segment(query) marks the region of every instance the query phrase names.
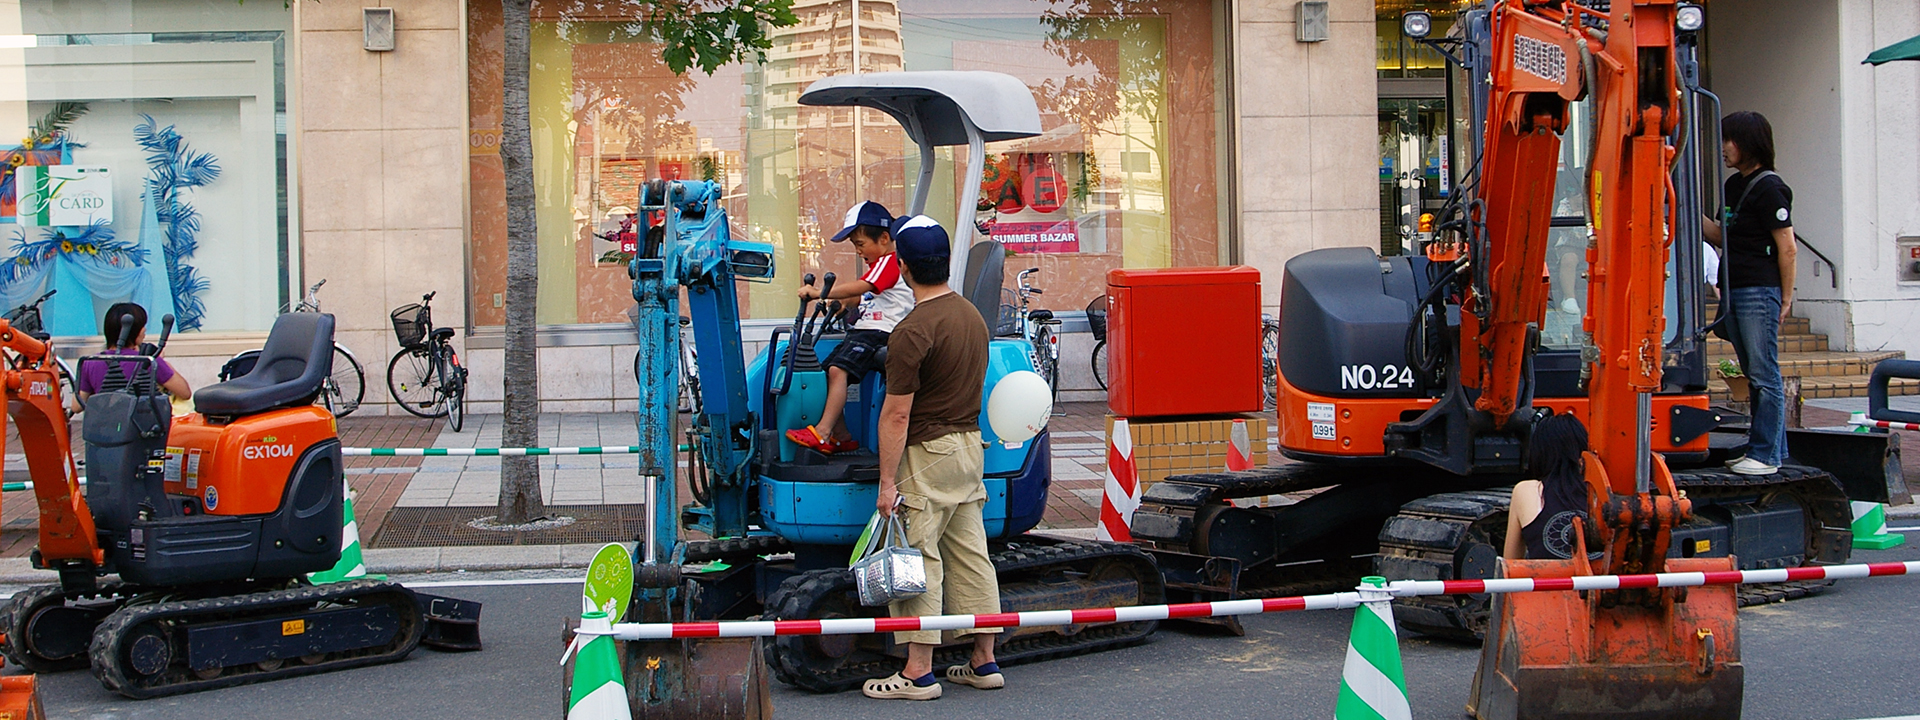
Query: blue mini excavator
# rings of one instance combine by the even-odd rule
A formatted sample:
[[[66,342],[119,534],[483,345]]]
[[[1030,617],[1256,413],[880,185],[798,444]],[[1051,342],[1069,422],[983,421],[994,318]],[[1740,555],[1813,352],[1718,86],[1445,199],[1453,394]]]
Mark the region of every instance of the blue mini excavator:
[[[649,238],[630,267],[638,307],[641,469],[649,506],[629,618],[644,621],[762,618],[791,619],[883,615],[886,609],[861,607],[847,566],[850,550],[873,514],[879,471],[874,447],[885,382],[879,373],[867,376],[845,412],[859,451],[824,455],[786,440],[785,432],[817,419],[825,398],[824,358],[841,339],[826,305],[802,306],[791,327],[777,328],[750,362],[745,357],[735,281],[771,281],[773,246],[731,238],[719,186],[707,182],[653,181],[643,189],[639,204]],[[918,147],[919,171],[908,213],[923,212],[935,171],[935,146],[966,146],[968,172],[953,229],[956,289],[976,305],[992,328],[999,314],[1004,247],[977,236],[971,217],[984,165],[984,143],[1039,135],[1039,113],[1029,89],[1011,76],[987,72],[898,72],[842,76],[818,81],[799,98],[804,105],[873,107],[897,119]],[[1023,443],[1004,443],[986,426],[984,409],[986,523],[1005,611],[1153,604],[1165,597],[1161,577],[1150,557],[1132,546],[1029,535],[1044,515],[1051,471],[1050,438],[1044,433]],[[905,648],[882,636],[783,637],[766,644],[734,638],[627,643],[626,680],[636,717],[682,715],[758,717],[767,700],[762,655],[778,679],[812,691],[840,691],[895,670]],[[1003,663],[1136,643],[1155,631],[1155,622],[1021,630],[1003,634],[998,654]],[[700,399],[683,428],[679,410],[683,299],[694,342]],[[1032,369],[1022,341],[998,338],[991,343],[987,390],[1011,372]],[[963,661],[966,647],[954,644],[935,656],[942,666]],[[684,479],[694,502],[681,506],[676,477]],[[683,540],[682,528],[712,539]],[[677,475],[683,438],[685,472]]]

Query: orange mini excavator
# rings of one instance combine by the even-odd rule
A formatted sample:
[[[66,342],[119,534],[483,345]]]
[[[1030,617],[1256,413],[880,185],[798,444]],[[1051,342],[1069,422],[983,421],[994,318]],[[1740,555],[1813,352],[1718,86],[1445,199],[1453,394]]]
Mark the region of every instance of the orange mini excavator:
[[[478,604],[420,595],[396,583],[364,579],[313,586],[305,575],[333,568],[341,555],[345,485],[341,446],[332,415],[312,403],[331,369],[333,316],[294,312],[278,317],[252,373],[198,391],[194,413],[176,419],[154,372],[173,320],[166,316],[160,344],[139,354],[84,357],[80,365],[105,364],[105,382],[85,403],[82,427],[89,477],[83,482],[75,471],[57,366],[47,341],[0,321],[0,344],[8,353],[0,384],[29,465],[39,512],[39,542],[32,555],[35,566],[59,571],[60,583],[20,591],[0,616],[6,659],[37,673],[88,667],[110,691],[142,698],[400,660],[423,642],[450,649],[478,649]]]

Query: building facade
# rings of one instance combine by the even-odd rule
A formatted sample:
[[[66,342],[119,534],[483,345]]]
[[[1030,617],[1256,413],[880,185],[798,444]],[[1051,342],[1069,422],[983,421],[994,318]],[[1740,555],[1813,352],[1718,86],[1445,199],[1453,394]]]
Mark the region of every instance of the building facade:
[[[881,112],[799,106],[798,94],[818,78],[858,71],[997,70],[1025,81],[1042,108],[1041,136],[989,146],[990,172],[970,233],[1009,244],[1008,275],[1033,267],[1047,308],[1075,312],[1100,295],[1108,269],[1246,264],[1261,269],[1271,310],[1286,260],[1316,247],[1361,246],[1399,253],[1412,231],[1408,221],[1443,195],[1452,155],[1442,59],[1397,34],[1400,12],[1431,10],[1446,28],[1457,1],[1329,0],[1325,24],[1301,28],[1302,5],[1291,0],[795,0],[796,25],[775,30],[765,61],[676,76],[622,5],[535,1],[531,83],[540,267],[541,395],[549,411],[625,410],[636,406],[625,223],[647,178],[706,179],[722,184],[734,232],[775,245],[777,280],[742,287],[750,345],[795,311],[797,278],[808,272],[858,272],[850,247],[825,241],[854,200],[875,199],[900,212],[918,162],[901,130]],[[0,179],[21,183],[68,181],[103,190],[110,213],[58,220],[0,199],[0,222],[16,225],[0,274],[0,303],[12,307],[58,287],[55,332],[77,353],[107,303],[129,298],[197,321],[168,351],[192,382],[206,384],[229,354],[258,344],[276,314],[323,278],[319,299],[368,373],[367,412],[395,412],[384,386],[388,361],[397,351],[387,312],[432,292],[435,322],[463,330],[455,340],[473,374],[471,410],[499,408],[506,237],[500,154],[502,35],[500,5],[476,0],[392,0],[392,49],[371,49],[362,4],[295,0],[289,5],[208,0],[24,0],[1,14],[0,131],[24,138]],[[1840,347],[1920,350],[1908,325],[1920,277],[1904,281],[1901,238],[1920,236],[1916,65],[1857,66],[1872,48],[1920,33],[1920,12],[1896,0],[1711,0],[1707,80],[1732,109],[1757,109],[1776,119],[1783,173],[1799,192],[1801,234],[1832,260],[1821,265],[1802,252],[1801,310]],[[1061,361],[1067,398],[1095,398],[1086,332],[1069,332]],[[942,150],[927,213],[952,226],[959,214],[959,162]]]

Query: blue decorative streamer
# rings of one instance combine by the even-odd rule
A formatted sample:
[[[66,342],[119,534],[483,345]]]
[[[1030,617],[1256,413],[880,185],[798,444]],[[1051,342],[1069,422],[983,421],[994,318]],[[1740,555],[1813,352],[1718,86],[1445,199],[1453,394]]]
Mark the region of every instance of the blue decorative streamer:
[[[153,117],[142,114],[143,122],[134,128],[135,139],[148,153],[149,172],[146,183],[147,200],[153,203],[158,221],[165,230],[164,258],[177,316],[177,328],[182,331],[198,329],[205,314],[200,296],[208,287],[208,283],[188,262],[197,249],[197,234],[200,229],[200,214],[185,198],[185,190],[207,185],[219,176],[221,169],[215,157],[208,153],[191,150],[173,125],[158,129]]]

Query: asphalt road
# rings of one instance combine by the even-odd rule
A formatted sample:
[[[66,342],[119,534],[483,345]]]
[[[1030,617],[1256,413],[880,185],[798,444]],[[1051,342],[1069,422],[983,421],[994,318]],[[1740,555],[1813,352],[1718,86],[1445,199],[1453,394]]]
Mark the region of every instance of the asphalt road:
[[[927,703],[873,701],[851,692],[821,697],[781,686],[775,689],[775,713],[782,718],[1044,717],[1093,719],[1198,716],[1213,718],[1324,718],[1332,716],[1351,612],[1303,612],[1249,618],[1245,638],[1224,637],[1166,627],[1146,644],[1122,650],[1008,668],[1008,689],[988,693],[950,684],[943,699]],[[563,615],[579,606],[577,585],[527,585],[442,588],[433,591],[483,601],[484,652],[450,655],[423,649],[402,663],[149,701],[130,701],[104,691],[86,671],[42,678],[43,695],[52,718],[120,719],[323,718],[386,720],[431,718],[559,717],[558,635]],[[1751,720],[1783,719],[1842,720],[1920,714],[1920,684],[1914,648],[1920,645],[1920,576],[1844,582],[1816,597],[1741,612],[1746,684],[1745,717]],[[1415,718],[1459,718],[1479,651],[1474,647],[1410,637],[1402,643]],[[1918,560],[1920,550],[1911,545],[1896,550],[1857,553],[1858,561]],[[555,576],[550,572],[488,575],[487,579]]]

